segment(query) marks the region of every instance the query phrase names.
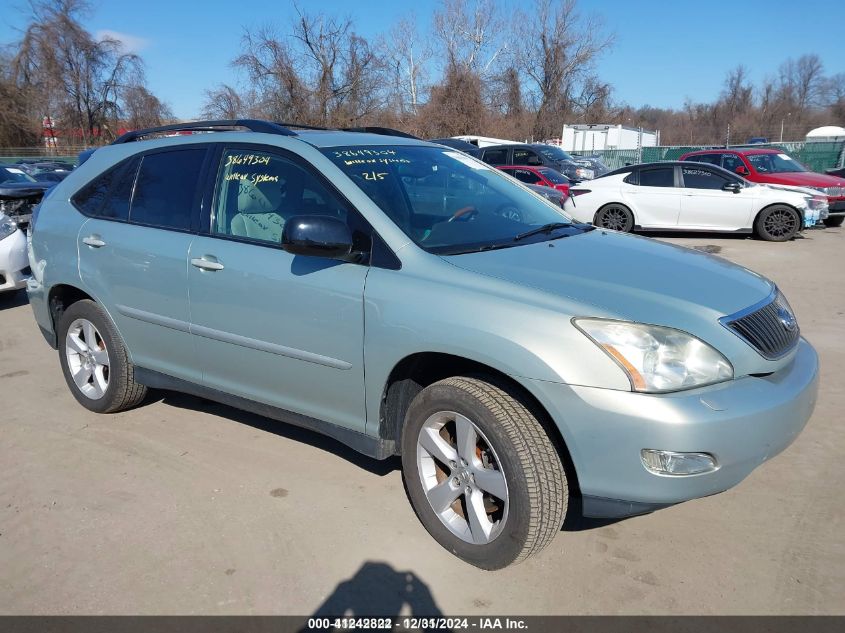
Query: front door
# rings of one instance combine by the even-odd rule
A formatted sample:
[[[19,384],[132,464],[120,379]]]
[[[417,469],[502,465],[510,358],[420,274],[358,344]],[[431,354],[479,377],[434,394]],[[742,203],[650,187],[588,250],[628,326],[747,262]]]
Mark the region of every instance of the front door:
[[[294,216],[317,214],[345,218],[356,231],[357,213],[302,161],[279,151],[229,147],[222,154],[207,235],[199,236],[191,244],[188,262],[191,325],[205,385],[214,389],[363,432],[365,428],[363,346],[363,295],[368,266],[321,258],[291,255],[279,246],[284,223]]]
[[[724,186],[730,183],[740,183],[741,181],[728,178],[725,174],[714,171],[706,167],[695,165],[681,167],[683,194],[681,201],[681,215],[678,227],[724,230],[736,230],[751,227],[752,197],[745,188],[736,193],[723,190]]]

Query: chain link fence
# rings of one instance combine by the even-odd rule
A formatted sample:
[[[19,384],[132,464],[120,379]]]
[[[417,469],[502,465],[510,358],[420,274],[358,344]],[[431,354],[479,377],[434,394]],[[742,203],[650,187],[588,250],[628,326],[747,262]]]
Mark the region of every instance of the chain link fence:
[[[797,141],[778,143],[753,145],[754,148],[773,148],[786,152],[802,163],[810,170],[823,173],[825,170],[845,166],[845,141],[829,142],[815,142]],[[693,151],[718,148],[725,146],[698,145],[696,146],[678,146],[646,147],[639,149],[613,149],[592,151],[574,151],[568,152],[574,156],[598,156],[611,170],[641,162],[653,162],[678,160],[682,154]]]

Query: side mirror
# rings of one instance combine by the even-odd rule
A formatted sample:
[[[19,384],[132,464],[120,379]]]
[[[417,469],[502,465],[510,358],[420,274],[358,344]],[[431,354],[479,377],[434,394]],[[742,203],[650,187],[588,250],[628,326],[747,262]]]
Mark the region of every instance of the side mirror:
[[[351,232],[346,223],[334,217],[317,215],[311,216],[302,215],[289,218],[284,225],[281,238],[282,248],[288,252],[297,255],[331,258],[346,258],[351,254],[353,244]]]
[[[742,185],[739,183],[733,182],[729,182],[724,184],[721,190],[725,191],[729,191],[735,194],[739,194],[742,189]]]
[[[741,165],[741,166],[736,167],[735,172],[740,175],[744,176],[749,175],[749,171],[746,167]]]

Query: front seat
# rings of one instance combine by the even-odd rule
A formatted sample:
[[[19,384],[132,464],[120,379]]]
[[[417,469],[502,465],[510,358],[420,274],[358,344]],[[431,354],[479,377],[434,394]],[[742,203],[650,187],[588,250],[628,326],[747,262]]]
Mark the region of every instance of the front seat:
[[[239,212],[232,218],[230,230],[232,235],[276,243],[280,243],[284,220],[282,216],[277,213],[282,201],[281,191],[276,183],[264,183],[256,185],[246,179],[239,183],[239,190],[237,202]]]

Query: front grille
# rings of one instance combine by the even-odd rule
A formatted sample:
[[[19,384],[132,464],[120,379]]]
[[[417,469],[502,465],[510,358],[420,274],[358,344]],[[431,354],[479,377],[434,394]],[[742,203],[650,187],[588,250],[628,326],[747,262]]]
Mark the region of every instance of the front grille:
[[[839,197],[845,194],[845,188],[839,187],[830,187],[826,189],[829,196]]]
[[[783,295],[778,292],[773,300],[761,307],[746,314],[741,313],[723,318],[723,324],[759,351],[761,355],[768,359],[775,359],[784,355],[796,345],[800,336],[800,330],[791,308]]]

